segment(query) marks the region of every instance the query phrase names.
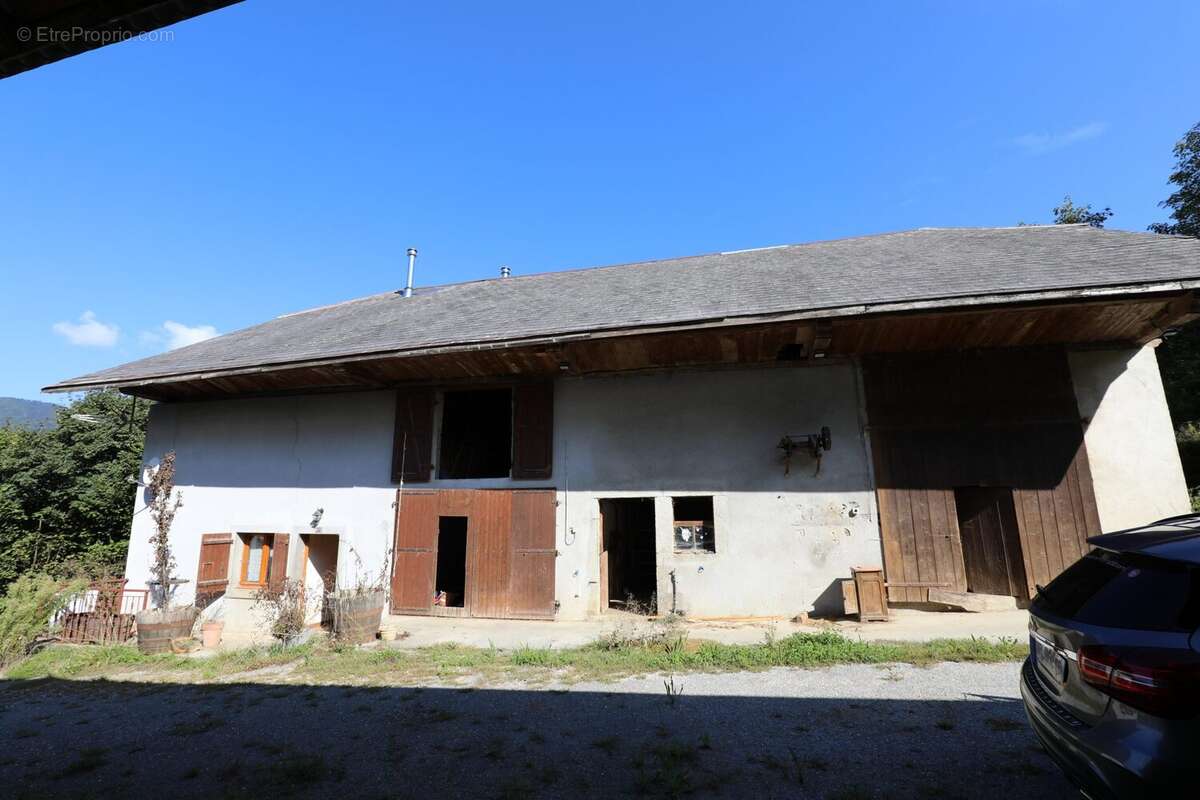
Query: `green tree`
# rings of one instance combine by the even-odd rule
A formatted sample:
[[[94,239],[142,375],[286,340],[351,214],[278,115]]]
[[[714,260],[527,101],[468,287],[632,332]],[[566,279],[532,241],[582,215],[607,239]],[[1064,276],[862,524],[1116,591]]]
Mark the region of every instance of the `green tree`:
[[[113,391],[89,393],[57,413],[57,426],[49,431],[10,427],[0,428],[0,588],[29,570],[58,571],[70,560],[122,567],[126,553],[136,488],[127,479],[139,472],[149,403],[124,397]]]
[[[1054,224],[1086,224],[1096,228],[1103,228],[1105,223],[1113,214],[1112,210],[1108,207],[1098,211],[1093,211],[1091,205],[1075,205],[1070,195],[1066,195],[1061,205],[1053,208]]]
[[[1160,203],[1160,207],[1172,209],[1170,216],[1173,222],[1151,224],[1148,229],[1156,233],[1200,237],[1200,123],[1196,123],[1176,145],[1173,151],[1176,161],[1175,169],[1169,177],[1168,182],[1178,187],[1166,200]]]
[[[1192,491],[1194,507],[1200,511],[1200,323],[1192,323],[1164,342],[1157,350],[1167,400],[1177,432],[1177,439],[1187,482]],[[1171,223],[1153,223],[1148,229],[1156,233],[1200,237],[1200,123],[1196,123],[1172,149],[1177,162],[1167,181],[1178,188],[1159,206],[1171,209]]]

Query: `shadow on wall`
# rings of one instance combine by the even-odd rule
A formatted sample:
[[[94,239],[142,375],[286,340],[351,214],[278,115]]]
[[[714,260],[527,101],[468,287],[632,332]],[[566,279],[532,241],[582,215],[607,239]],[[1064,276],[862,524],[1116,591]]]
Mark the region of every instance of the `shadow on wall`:
[[[843,614],[846,602],[843,592],[842,583],[843,578],[839,578],[832,581],[812,602],[812,615],[816,617],[837,617]]]
[[[5,738],[0,780],[23,796],[100,796],[148,797],[166,793],[174,798],[279,796],[313,798],[337,796],[462,798],[683,796],[857,798],[1064,798],[1074,796],[1029,730],[1019,701],[971,694],[956,702],[689,695],[699,676],[677,676],[684,693],[671,701],[664,691],[648,694],[583,691],[520,691],[246,684],[184,685],[48,680],[2,683]],[[708,683],[739,692],[738,675],[708,676]],[[878,681],[901,680],[881,665]]]
[[[666,379],[651,403],[630,403],[621,392],[626,382],[614,378],[597,381],[571,414],[557,412],[554,477],[544,481],[479,480],[466,485],[499,488],[566,487],[576,491],[799,492],[834,493],[870,491],[866,453],[852,392],[853,372],[838,371],[850,386],[828,396],[806,398],[819,406],[810,411],[793,411],[801,392],[772,374],[771,390],[754,394],[738,382],[720,392],[664,391],[678,387]],[[240,488],[394,489],[391,462],[395,395],[389,391],[154,405],[147,454],[177,450],[177,481],[180,486]],[[833,446],[818,463],[806,453],[797,452],[786,465],[778,444],[784,435],[801,436],[818,431],[823,424],[832,427]],[[414,488],[462,488],[463,481],[406,484]],[[827,374],[824,368],[795,371]]]

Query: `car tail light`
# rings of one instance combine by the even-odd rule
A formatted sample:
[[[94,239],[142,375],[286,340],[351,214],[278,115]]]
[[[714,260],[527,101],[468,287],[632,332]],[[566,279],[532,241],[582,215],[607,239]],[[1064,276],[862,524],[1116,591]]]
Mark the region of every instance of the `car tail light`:
[[[1114,698],[1132,707],[1166,718],[1190,718],[1200,713],[1200,655],[1181,651],[1144,648],[1115,648],[1100,646],[1082,646],[1077,652],[1077,665],[1082,679]]]

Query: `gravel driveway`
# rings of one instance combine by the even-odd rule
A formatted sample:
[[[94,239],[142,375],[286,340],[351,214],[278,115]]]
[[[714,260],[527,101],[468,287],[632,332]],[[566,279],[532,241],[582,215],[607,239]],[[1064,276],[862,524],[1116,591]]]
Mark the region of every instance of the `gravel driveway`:
[[[948,663],[926,668],[907,666],[843,666],[817,670],[779,668],[760,673],[690,674],[674,678],[683,695],[670,699],[660,676],[559,687],[357,687],[258,683],[190,685],[69,681],[7,682],[0,691],[0,793],[12,797],[377,797],[448,798],[471,797],[573,797],[940,798],[1065,798],[1074,796],[1027,728],[1017,689],[1019,665]]]

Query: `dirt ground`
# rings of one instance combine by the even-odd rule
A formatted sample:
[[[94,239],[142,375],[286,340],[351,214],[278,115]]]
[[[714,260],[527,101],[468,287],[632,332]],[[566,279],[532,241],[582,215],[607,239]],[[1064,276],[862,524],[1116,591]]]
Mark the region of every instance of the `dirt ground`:
[[[480,798],[636,797],[875,798],[1068,798],[1074,794],[1035,741],[1025,721],[1017,690],[1019,664],[944,664],[931,667],[854,665],[811,670],[781,668],[755,673],[691,674],[676,677],[669,693],[661,675],[558,687],[360,687],[254,683],[188,685],[59,680],[6,681],[0,689],[0,795],[17,798],[94,797],[247,798],[251,797]]]

